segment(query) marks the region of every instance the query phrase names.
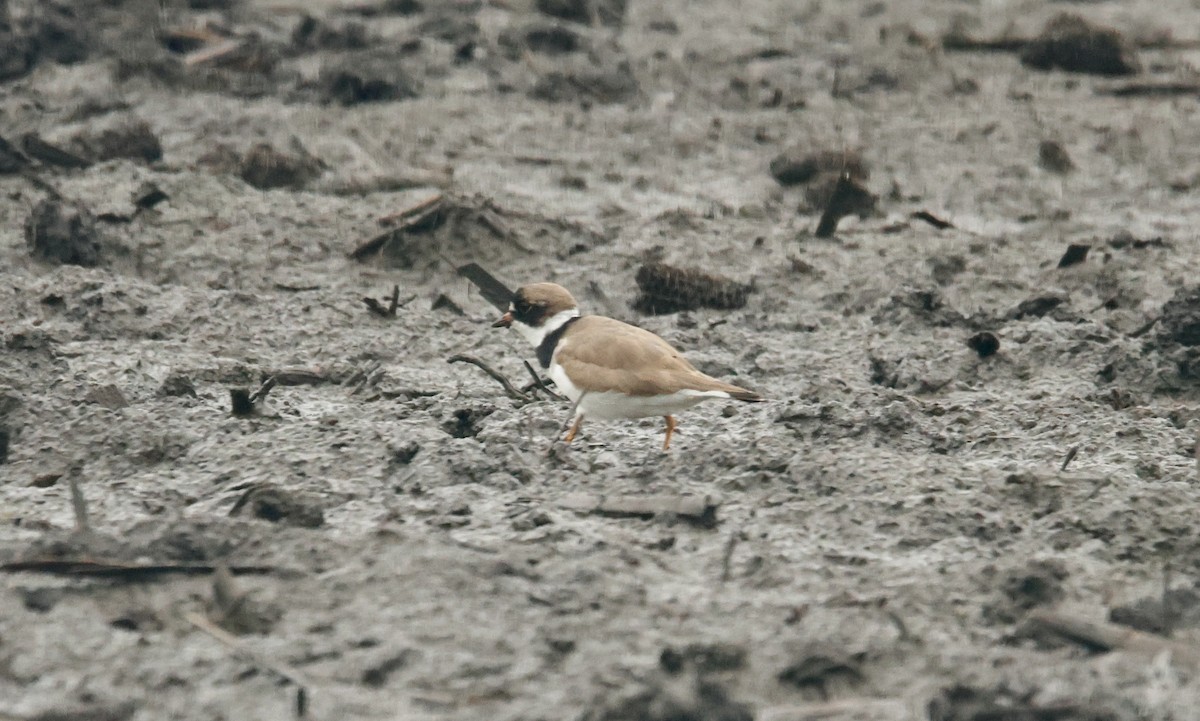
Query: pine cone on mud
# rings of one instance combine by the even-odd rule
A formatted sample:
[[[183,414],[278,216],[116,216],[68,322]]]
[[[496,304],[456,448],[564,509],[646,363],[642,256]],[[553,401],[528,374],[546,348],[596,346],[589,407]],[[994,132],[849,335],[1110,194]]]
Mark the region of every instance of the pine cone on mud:
[[[656,262],[642,265],[637,272],[635,279],[640,291],[633,304],[634,309],[643,313],[653,315],[665,314],[704,307],[726,310],[731,310],[744,307],[753,286],[739,283],[723,276],[709,274],[697,269],[684,269]]]

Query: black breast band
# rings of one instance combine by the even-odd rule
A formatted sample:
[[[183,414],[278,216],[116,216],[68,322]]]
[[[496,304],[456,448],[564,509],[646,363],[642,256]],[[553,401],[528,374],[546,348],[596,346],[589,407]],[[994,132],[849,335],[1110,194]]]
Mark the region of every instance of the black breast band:
[[[561,338],[569,326],[578,320],[578,316],[569,319],[558,328],[546,336],[537,348],[537,358],[542,368],[549,368],[555,350]]]

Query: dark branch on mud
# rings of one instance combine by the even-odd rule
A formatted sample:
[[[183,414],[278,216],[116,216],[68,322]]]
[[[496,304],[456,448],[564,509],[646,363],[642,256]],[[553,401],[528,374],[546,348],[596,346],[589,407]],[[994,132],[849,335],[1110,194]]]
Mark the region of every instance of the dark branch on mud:
[[[513,399],[526,403],[535,400],[529,395],[520,391],[502,374],[483,361],[472,356],[461,354],[457,354],[447,359],[447,363],[468,363],[478,367],[502,385],[506,395]]]

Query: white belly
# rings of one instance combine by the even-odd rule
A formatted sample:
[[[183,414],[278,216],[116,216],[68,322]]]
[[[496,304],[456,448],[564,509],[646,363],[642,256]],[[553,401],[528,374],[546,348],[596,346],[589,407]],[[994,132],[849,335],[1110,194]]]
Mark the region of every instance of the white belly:
[[[548,374],[560,391],[576,404],[576,412],[588,418],[603,420],[623,419],[670,415],[690,408],[706,400],[714,398],[729,398],[728,394],[721,391],[705,391],[685,390],[670,394],[651,396],[632,396],[612,391],[602,392],[593,391],[585,393],[571,381],[561,366],[552,361]]]

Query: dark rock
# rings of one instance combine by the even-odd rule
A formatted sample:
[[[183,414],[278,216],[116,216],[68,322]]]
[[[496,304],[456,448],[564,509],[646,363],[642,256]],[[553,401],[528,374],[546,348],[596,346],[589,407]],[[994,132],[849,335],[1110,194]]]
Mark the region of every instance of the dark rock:
[[[1000,342],[996,335],[988,331],[984,331],[971,336],[967,341],[967,345],[978,354],[980,358],[987,358],[997,353],[1000,347]]]
[[[243,158],[239,172],[240,177],[249,184],[260,189],[285,188],[300,189],[323,171],[323,164],[300,147],[295,154],[284,154],[268,144],[261,143],[252,147]]]
[[[418,97],[417,83],[402,67],[399,58],[393,54],[373,52],[359,52],[348,54],[322,67],[318,81],[323,101],[349,105],[361,103],[395,101]]]
[[[334,24],[305,14],[292,32],[291,42],[294,49],[302,51],[319,50],[357,50],[367,48],[371,43],[371,37],[366,27],[361,22],[349,22]]]
[[[0,137],[0,174],[6,174],[19,172],[29,165],[29,161],[21,152],[2,137]]]
[[[629,0],[535,0],[535,8],[544,14],[582,24],[591,25],[596,18],[604,25],[612,27],[622,27]]]
[[[0,464],[7,463],[11,434],[10,430],[4,426],[0,426]]]
[[[999,581],[1000,599],[985,606],[983,613],[985,618],[996,623],[1014,623],[1034,608],[1054,604],[1066,596],[1062,585],[1069,575],[1063,564],[1053,561],[1034,561],[1023,567],[1004,574]]]
[[[1021,63],[1037,69],[1046,70],[1057,68],[1068,71],[1113,76],[1134,74],[1140,71],[1140,64],[1134,48],[1117,30],[1093,25],[1078,15],[1063,13],[1050,20],[1038,37],[1026,45],[1021,54]]]
[[[382,658],[364,670],[361,681],[363,685],[374,688],[379,688],[385,686],[390,676],[396,672],[406,667],[419,656],[419,652],[411,648],[405,648],[398,651],[393,651],[385,653]]]
[[[787,151],[778,155],[770,162],[769,171],[779,184],[786,186],[807,183],[826,173],[840,174],[844,172],[859,180],[869,179],[869,167],[860,154],[856,151],[823,150],[812,152]]]
[[[181,397],[186,396],[193,397],[197,396],[196,390],[190,377],[182,373],[176,372],[170,374],[162,383],[158,390],[158,395],[166,397]]]
[[[1090,244],[1083,244],[1071,243],[1059,261],[1057,267],[1062,268],[1067,267],[1081,263],[1085,261],[1091,248]]]
[[[140,160],[148,163],[161,160],[163,152],[159,139],[147,122],[139,119],[129,119],[95,133],[81,133],[74,138],[74,145],[80,150],[80,154],[97,162],[121,158]]]
[[[1187,346],[1200,346],[1200,285],[1178,289],[1172,298],[1163,305],[1160,333],[1165,340]]]
[[[46,165],[65,168],[78,169],[86,168],[92,165],[91,161],[75,153],[46,141],[35,133],[27,133],[20,138],[22,149],[26,155]]]
[[[52,262],[90,267],[97,265],[100,258],[100,246],[95,218],[84,208],[70,205],[58,200],[47,199],[40,202],[33,210],[25,224],[25,236],[27,245],[34,256]]]
[[[669,673],[674,674],[680,673],[686,668],[693,668],[702,673],[730,671],[742,669],[746,665],[747,649],[740,645],[720,643],[691,643],[680,650],[670,647],[664,649],[660,655],[660,666]]]
[[[555,23],[551,21],[533,23],[525,26],[507,30],[499,35],[498,42],[510,59],[519,59],[525,50],[551,55],[558,55],[576,52],[585,49],[586,44],[582,36],[575,30],[563,23]]]
[[[1064,174],[1068,173],[1075,169],[1075,165],[1066,150],[1060,142],[1047,140],[1039,143],[1039,162],[1040,166],[1055,173]]]

